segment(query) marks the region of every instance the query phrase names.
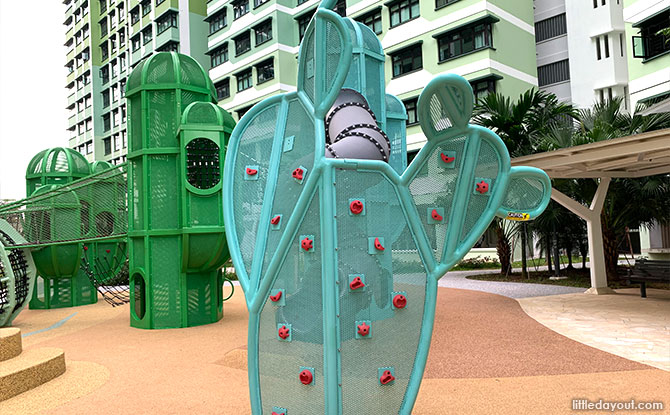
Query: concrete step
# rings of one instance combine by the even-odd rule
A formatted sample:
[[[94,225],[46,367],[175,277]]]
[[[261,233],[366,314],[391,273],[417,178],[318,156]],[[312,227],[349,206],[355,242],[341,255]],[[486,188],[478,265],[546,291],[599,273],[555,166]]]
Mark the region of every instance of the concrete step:
[[[22,349],[21,334],[20,329],[12,327],[0,328],[0,362],[11,359],[21,354]]]
[[[0,402],[41,385],[61,375],[65,372],[65,362],[63,350],[55,348],[48,348],[44,347],[25,351],[18,356],[6,361],[0,362]]]

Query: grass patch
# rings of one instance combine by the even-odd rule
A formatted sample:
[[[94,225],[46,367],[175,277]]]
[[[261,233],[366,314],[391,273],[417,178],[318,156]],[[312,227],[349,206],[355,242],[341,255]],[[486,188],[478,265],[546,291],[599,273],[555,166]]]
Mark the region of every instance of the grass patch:
[[[591,287],[589,270],[576,269],[570,270],[561,269],[561,277],[567,277],[567,279],[555,280],[548,279],[555,274],[549,271],[529,272],[529,278],[522,278],[521,273],[513,272],[508,275],[494,274],[490,274],[467,276],[467,279],[487,281],[509,282],[528,283],[578,287],[583,288],[587,288]]]

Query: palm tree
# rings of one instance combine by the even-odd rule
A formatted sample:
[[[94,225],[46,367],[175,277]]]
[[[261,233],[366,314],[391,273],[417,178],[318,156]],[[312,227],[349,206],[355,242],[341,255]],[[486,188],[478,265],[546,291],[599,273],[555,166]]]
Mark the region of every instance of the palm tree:
[[[572,121],[578,114],[571,105],[560,102],[555,95],[534,89],[530,89],[520,95],[514,103],[510,98],[498,93],[493,93],[480,99],[474,109],[474,122],[495,131],[503,141],[512,157],[527,155],[537,151],[536,144],[541,136],[547,135],[550,130],[558,128],[563,125],[572,125]],[[527,240],[526,226],[520,224],[506,225],[502,219],[496,219],[492,225],[497,233],[497,251],[501,265],[501,273],[510,272],[512,251],[510,241],[512,232],[520,232],[522,249],[522,277],[527,278],[526,252]]]

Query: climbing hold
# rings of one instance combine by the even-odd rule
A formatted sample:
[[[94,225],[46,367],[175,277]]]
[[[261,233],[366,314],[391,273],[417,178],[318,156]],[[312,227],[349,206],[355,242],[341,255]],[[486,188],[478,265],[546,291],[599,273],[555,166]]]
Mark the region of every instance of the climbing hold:
[[[362,280],[360,276],[356,276],[350,283],[350,288],[353,290],[357,290],[357,289],[365,287],[365,285]]]
[[[276,225],[279,224],[281,217],[281,215],[277,215],[273,217],[270,222],[271,222],[272,225]]]
[[[433,209],[431,213],[431,217],[436,221],[442,221],[443,219],[442,215],[440,215],[436,209]]]
[[[251,176],[256,175],[258,171],[257,169],[249,168],[247,166],[246,170],[246,174]]]
[[[307,237],[306,237],[302,240],[301,244],[302,248],[306,251],[308,251],[313,248],[313,240],[312,240]]]
[[[311,371],[307,369],[305,369],[300,372],[299,378],[301,382],[305,385],[308,385],[312,383],[313,379],[313,375]]]
[[[293,178],[300,181],[303,180],[303,174],[304,172],[302,168],[296,168],[292,173]]]
[[[393,304],[395,308],[401,309],[405,307],[407,303],[407,300],[405,296],[401,294],[397,294],[393,299]]]
[[[82,248],[86,251],[89,249],[87,248],[89,247],[85,246]]]
[[[290,329],[285,326],[287,325],[282,325],[282,327],[280,327],[278,331],[278,335],[280,338],[285,340],[286,339],[290,336]]]
[[[363,203],[359,200],[353,200],[350,204],[350,210],[353,214],[357,215],[361,213],[363,210]]]
[[[385,385],[395,380],[395,378],[391,372],[390,370],[385,370],[380,378],[380,383],[383,385]]]
[[[379,240],[378,236],[374,241],[374,247],[378,250],[380,251],[384,251],[385,249],[384,247]]]
[[[271,301],[276,302],[277,302],[281,299],[282,295],[282,291],[278,291],[277,294],[273,295],[270,296]]]
[[[285,415],[285,412],[283,412],[279,413],[274,411],[273,410],[272,415]]]
[[[110,253],[110,249],[106,249],[106,253]]]
[[[476,184],[476,188],[475,190],[481,194],[487,193],[489,189],[489,184],[483,180],[477,183]]]
[[[444,163],[452,163],[455,159],[455,157],[450,157],[448,156],[443,153],[441,153],[441,158]]]
[[[370,326],[364,322],[362,322],[362,324],[357,325],[357,331],[360,336],[366,336],[369,334],[370,330]]]

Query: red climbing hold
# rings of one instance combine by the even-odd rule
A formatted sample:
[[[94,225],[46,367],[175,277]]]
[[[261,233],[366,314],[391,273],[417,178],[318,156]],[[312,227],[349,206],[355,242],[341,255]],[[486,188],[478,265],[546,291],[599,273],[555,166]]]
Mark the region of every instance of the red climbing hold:
[[[108,249],[106,249],[106,253],[110,253],[110,250]]]
[[[380,382],[382,385],[386,385],[396,379],[395,378],[392,374],[390,370],[385,370],[380,378]]]
[[[369,334],[370,330],[370,326],[364,322],[362,324],[358,325],[357,326],[358,330],[358,334],[361,336],[366,336]]]
[[[354,214],[358,215],[359,214],[363,211],[363,203],[359,200],[355,200],[350,203],[350,211]]]
[[[89,249],[87,248],[89,247],[85,246],[82,248],[86,251]]]
[[[310,370],[304,369],[306,370],[301,371],[299,377],[300,381],[305,385],[308,385],[312,383],[313,377],[313,376]]]
[[[285,340],[286,339],[290,336],[290,330],[284,325],[278,329],[278,335],[280,338]]]
[[[301,245],[304,250],[308,251],[313,248],[313,240],[310,239],[306,237],[302,240]]]
[[[353,291],[354,290],[365,287],[365,285],[362,280],[360,276],[356,276],[350,283],[350,287]]]
[[[282,291],[280,291],[276,293],[278,294],[272,295],[270,297],[271,301],[276,302],[280,300],[282,296]]]
[[[481,182],[477,183],[476,184],[476,188],[475,190],[481,194],[487,193],[489,189],[489,184],[482,180]]]
[[[246,169],[246,173],[251,176],[256,175],[258,171],[257,169],[247,168]]]
[[[375,238],[374,243],[374,245],[377,250],[384,251],[385,249],[384,247],[379,240],[379,238]]]
[[[279,224],[281,217],[280,215],[277,215],[271,219],[271,223],[272,225],[276,225]]]
[[[441,153],[441,158],[444,163],[452,163],[455,159],[455,157],[450,157],[448,156],[443,153]]]
[[[273,410],[272,415],[285,415],[285,412],[279,413],[278,413],[274,411]]]
[[[303,174],[304,172],[302,168],[296,168],[292,173],[293,178],[294,178],[298,180],[302,180],[303,178]]]
[[[405,307],[407,303],[407,300],[405,296],[401,294],[399,294],[394,297],[393,302],[394,307],[401,309]]]
[[[431,213],[431,216],[433,220],[438,221],[442,221],[443,219],[443,218],[438,212],[436,209],[433,209]]]

